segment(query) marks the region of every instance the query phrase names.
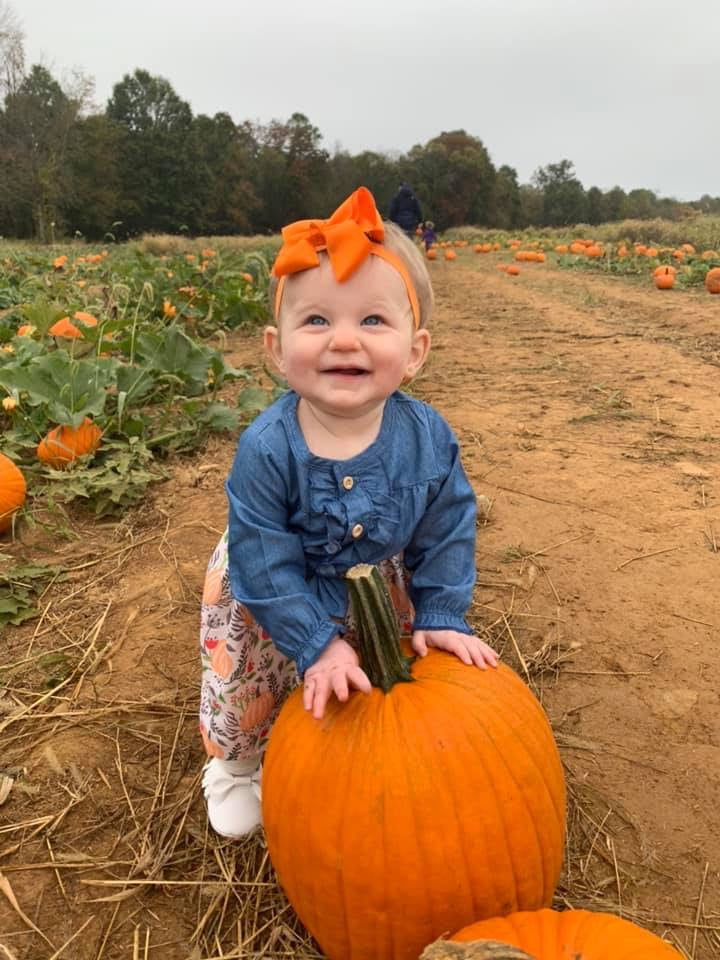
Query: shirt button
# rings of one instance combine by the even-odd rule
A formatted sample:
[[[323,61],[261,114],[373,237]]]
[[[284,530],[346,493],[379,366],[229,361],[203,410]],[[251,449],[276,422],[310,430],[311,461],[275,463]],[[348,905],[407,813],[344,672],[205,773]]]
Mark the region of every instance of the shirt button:
[[[351,534],[354,539],[361,537],[364,532],[364,528],[362,524],[358,523],[352,527]]]
[[[342,484],[345,489],[350,490],[353,488],[354,482],[353,478],[350,476],[345,476],[342,480]]]

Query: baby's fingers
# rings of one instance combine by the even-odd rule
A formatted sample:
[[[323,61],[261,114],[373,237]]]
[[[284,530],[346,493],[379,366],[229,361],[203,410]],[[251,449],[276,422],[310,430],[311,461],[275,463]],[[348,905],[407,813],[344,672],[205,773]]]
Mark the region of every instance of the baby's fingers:
[[[372,686],[369,679],[363,670],[358,666],[351,669],[348,673],[348,680],[351,686],[360,691],[366,693],[370,693]]]
[[[485,642],[476,638],[472,638],[474,642],[468,644],[468,649],[474,665],[484,670],[487,666],[497,667],[498,657],[495,651]]]

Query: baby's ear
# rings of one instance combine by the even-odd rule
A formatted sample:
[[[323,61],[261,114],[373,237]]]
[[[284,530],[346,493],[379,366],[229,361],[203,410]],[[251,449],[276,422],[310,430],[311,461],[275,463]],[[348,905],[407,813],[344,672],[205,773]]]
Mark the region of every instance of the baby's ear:
[[[284,366],[283,362],[279,331],[276,326],[267,326],[264,331],[263,339],[264,347],[273,362],[280,372],[284,373]]]
[[[427,329],[423,328],[415,331],[413,337],[413,341],[403,382],[409,382],[419,371],[425,363],[430,347],[430,334]]]

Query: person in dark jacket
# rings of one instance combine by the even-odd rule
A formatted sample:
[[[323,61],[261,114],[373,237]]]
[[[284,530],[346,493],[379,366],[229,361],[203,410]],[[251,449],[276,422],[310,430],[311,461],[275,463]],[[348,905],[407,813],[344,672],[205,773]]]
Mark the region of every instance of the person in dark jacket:
[[[413,236],[418,225],[423,220],[419,203],[410,186],[403,182],[391,202],[389,214],[389,219],[394,222],[409,236]]]

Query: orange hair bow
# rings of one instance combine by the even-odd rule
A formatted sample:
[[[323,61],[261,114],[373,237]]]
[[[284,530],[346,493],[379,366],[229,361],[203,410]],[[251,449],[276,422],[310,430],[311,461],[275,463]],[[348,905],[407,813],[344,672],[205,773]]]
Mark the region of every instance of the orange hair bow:
[[[286,276],[320,265],[319,251],[326,251],[337,281],[344,282],[371,255],[379,256],[395,268],[404,281],[410,302],[416,329],[420,324],[420,311],[416,293],[410,276],[402,260],[383,245],[385,229],[371,193],[366,187],[360,187],[351,194],[327,220],[301,220],[290,224],[282,229],[283,244],[272,268],[272,273],[280,278],[275,301],[275,316],[278,316]]]

